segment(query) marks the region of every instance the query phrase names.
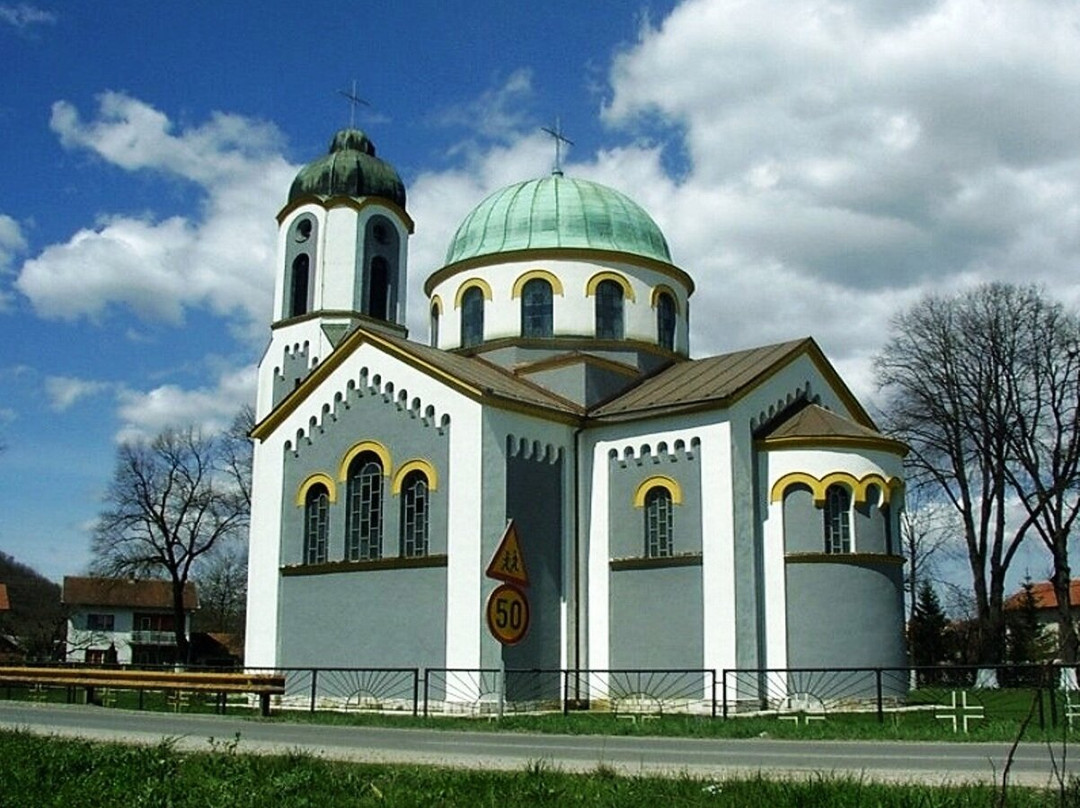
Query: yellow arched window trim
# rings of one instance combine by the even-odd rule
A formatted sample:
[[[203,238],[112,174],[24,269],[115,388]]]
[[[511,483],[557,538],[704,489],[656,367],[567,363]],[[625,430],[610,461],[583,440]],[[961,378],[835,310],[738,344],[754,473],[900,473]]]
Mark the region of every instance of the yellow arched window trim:
[[[563,296],[564,292],[562,284],[558,277],[548,270],[540,269],[534,269],[524,273],[515,280],[512,290],[512,299],[520,298],[524,285],[530,281],[536,279],[541,279],[547,281],[551,286],[553,294]]]
[[[888,504],[896,491],[902,490],[904,483],[897,477],[888,478],[876,473],[871,473],[858,478],[847,472],[833,472],[819,478],[804,472],[793,472],[783,476],[773,484],[770,494],[770,502],[777,502],[781,500],[787,488],[796,484],[806,485],[812,492],[815,505],[823,506],[826,499],[826,491],[830,485],[839,484],[847,486],[852,492],[855,504],[863,504],[867,503],[870,486],[876,486],[882,491],[882,504]]]
[[[338,481],[347,482],[349,466],[358,455],[364,452],[371,452],[378,456],[383,470],[383,476],[388,477],[391,472],[391,456],[389,450],[379,442],[368,440],[357,443],[346,452],[341,461],[338,472]]]
[[[586,287],[586,296],[594,296],[600,283],[607,280],[614,281],[622,287],[624,294],[624,299],[634,303],[636,299],[633,289],[628,280],[623,275],[613,272],[608,271],[595,274],[588,281]]]
[[[656,487],[665,488],[671,496],[672,503],[681,505],[683,500],[682,488],[678,482],[670,477],[662,475],[654,475],[641,482],[635,490],[633,501],[634,507],[640,508],[644,506],[646,496],[650,490]]]
[[[438,295],[434,295],[431,299],[430,308],[431,311],[436,313],[441,314],[443,310],[443,305],[441,299]]]
[[[329,502],[332,503],[336,502],[336,486],[334,480],[327,474],[320,472],[310,475],[302,482],[297,491],[296,500],[295,504],[299,507],[303,507],[305,505],[308,492],[313,486],[322,485],[327,489]]]
[[[659,284],[652,289],[650,301],[652,308],[657,308],[659,297],[663,294],[669,295],[674,304],[676,314],[681,314],[681,309],[678,297],[672,288],[665,284]]]
[[[485,280],[478,278],[472,278],[462,283],[458,288],[455,297],[455,308],[460,308],[462,304],[462,300],[465,292],[471,288],[476,287],[480,289],[486,301],[491,301],[493,298],[491,287]]]
[[[427,478],[429,490],[433,491],[437,490],[438,482],[438,476],[434,466],[428,460],[417,458],[403,463],[394,474],[391,486],[391,494],[396,495],[400,494],[402,484],[406,476],[413,471],[421,471]]]

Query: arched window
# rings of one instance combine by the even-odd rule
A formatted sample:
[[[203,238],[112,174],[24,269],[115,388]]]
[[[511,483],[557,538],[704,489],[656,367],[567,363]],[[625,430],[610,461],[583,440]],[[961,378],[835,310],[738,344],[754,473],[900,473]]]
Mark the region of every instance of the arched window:
[[[645,527],[645,556],[653,558],[673,556],[673,505],[671,492],[665,486],[655,486],[646,493],[644,505]]]
[[[676,320],[676,313],[675,302],[670,294],[663,292],[657,296],[656,305],[658,343],[660,347],[670,350],[674,350],[674,344]]]
[[[367,314],[374,318],[384,320],[388,319],[389,280],[389,265],[385,257],[377,256],[372,259],[370,264],[368,306]]]
[[[471,347],[479,344],[483,341],[484,325],[484,292],[479,286],[472,286],[465,291],[461,299],[461,347]]]
[[[431,347],[438,347],[439,343],[439,331],[440,311],[438,305],[432,305],[430,313],[430,343]]]
[[[401,487],[401,538],[400,555],[404,557],[426,556],[428,552],[428,543],[429,485],[426,477],[422,471],[413,471],[406,475]]]
[[[304,522],[304,549],[303,556],[305,564],[314,564],[325,563],[327,559],[328,516],[329,494],[327,488],[320,484],[314,484],[308,490],[305,497]]]
[[[623,287],[618,283],[611,280],[604,280],[597,285],[595,297],[595,307],[596,337],[603,339],[622,339],[624,334],[623,315]]]
[[[295,317],[307,313],[308,309],[309,287],[309,258],[307,254],[300,254],[294,260],[291,268],[288,316]]]
[[[346,529],[345,558],[351,561],[378,559],[381,555],[381,547],[383,516],[383,468],[376,454],[364,452],[350,462],[347,477],[346,506]]]
[[[833,483],[826,491],[824,513],[824,536],[825,552],[832,554],[851,552],[851,494],[845,486]]]
[[[521,300],[521,332],[523,337],[546,338],[551,337],[553,333],[553,294],[551,284],[546,280],[539,278],[533,278],[525,283],[522,289]]]

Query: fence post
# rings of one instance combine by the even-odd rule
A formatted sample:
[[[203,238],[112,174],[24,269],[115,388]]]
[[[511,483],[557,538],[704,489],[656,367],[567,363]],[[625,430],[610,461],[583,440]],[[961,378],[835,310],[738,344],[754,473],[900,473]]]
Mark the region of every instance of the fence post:
[[[318,669],[312,669],[311,687],[310,694],[310,705],[309,712],[314,713],[316,708],[317,690]]]
[[[563,686],[562,690],[563,700],[563,708],[562,712],[565,717],[569,714],[570,688],[570,669],[566,669],[562,671],[563,679]]]
[[[714,720],[717,715],[717,682],[716,669],[711,669],[711,684],[712,688],[711,697],[711,716]]]
[[[882,677],[882,668],[875,668],[876,686],[877,708],[877,715],[879,724],[884,724],[883,696]]]
[[[728,706],[727,695],[728,691],[727,682],[728,669],[722,669],[722,692],[721,696],[722,700],[722,715],[725,720],[728,719]]]
[[[424,700],[423,717],[428,718],[429,681],[430,669],[424,669]]]
[[[413,707],[412,714],[414,718],[418,716],[419,686],[419,668],[413,668]]]

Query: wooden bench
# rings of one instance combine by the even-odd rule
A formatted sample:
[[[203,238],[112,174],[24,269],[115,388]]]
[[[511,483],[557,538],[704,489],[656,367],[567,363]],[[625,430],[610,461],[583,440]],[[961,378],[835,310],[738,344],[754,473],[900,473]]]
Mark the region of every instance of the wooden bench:
[[[270,715],[270,696],[285,694],[285,675],[259,673],[170,671],[93,668],[6,667],[0,667],[0,685],[43,685],[85,689],[87,702],[93,702],[95,688],[206,692],[218,694],[223,703],[224,695],[230,693],[251,693],[259,696],[261,715]]]

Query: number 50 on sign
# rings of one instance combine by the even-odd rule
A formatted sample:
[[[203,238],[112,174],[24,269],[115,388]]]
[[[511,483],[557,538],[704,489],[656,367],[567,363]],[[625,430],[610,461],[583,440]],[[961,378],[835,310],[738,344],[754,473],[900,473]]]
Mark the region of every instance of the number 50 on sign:
[[[489,629],[494,637],[504,645],[513,645],[523,640],[529,625],[529,606],[525,594],[515,586],[508,584],[502,584],[493,591],[487,600],[486,616]]]

